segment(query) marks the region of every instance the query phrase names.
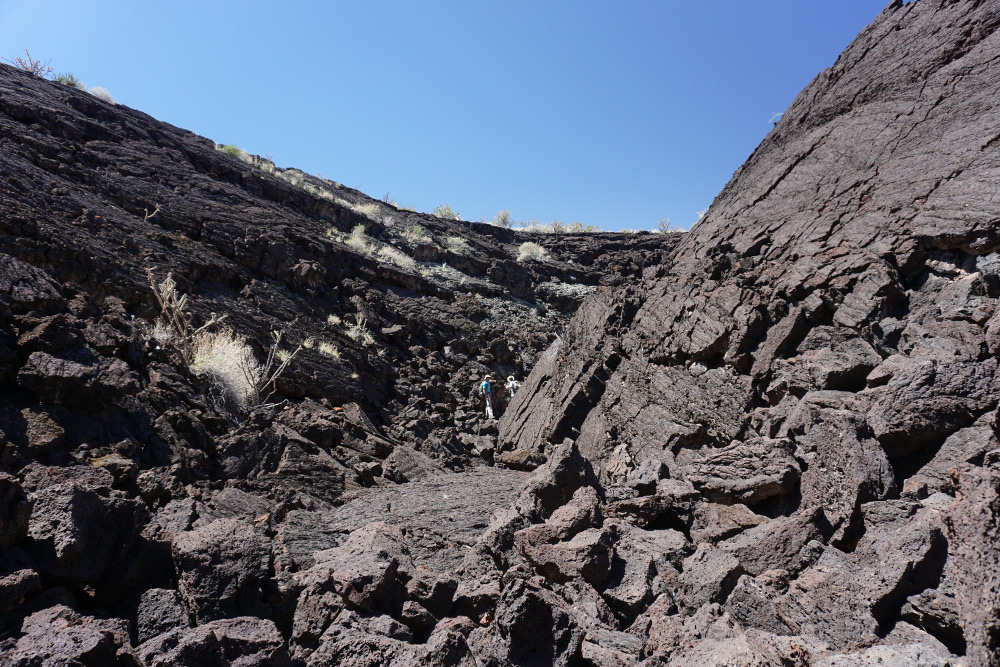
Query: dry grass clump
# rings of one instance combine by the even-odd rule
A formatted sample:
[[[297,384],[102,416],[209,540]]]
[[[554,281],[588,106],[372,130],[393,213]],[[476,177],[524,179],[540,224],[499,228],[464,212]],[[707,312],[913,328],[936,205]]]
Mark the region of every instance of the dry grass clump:
[[[457,254],[465,254],[470,250],[467,242],[464,238],[456,236],[451,236],[446,238],[445,243],[445,248],[450,252]]]
[[[319,343],[318,349],[321,354],[325,356],[340,359],[340,352],[338,348],[326,341],[323,341]]]
[[[359,252],[366,254],[372,254],[375,250],[375,246],[370,240],[365,231],[365,227],[362,223],[354,227],[350,235],[345,239],[345,243]]]
[[[413,243],[429,243],[431,240],[426,228],[418,224],[413,224],[405,228],[402,233],[404,238]]]
[[[231,409],[243,414],[254,400],[262,369],[246,340],[229,329],[223,329],[217,332],[200,332],[193,341],[193,359],[191,367],[195,372],[209,377]]]
[[[377,256],[381,259],[407,270],[412,271],[416,270],[417,263],[413,258],[401,251],[391,246],[384,246],[378,250]]]
[[[348,324],[346,328],[346,333],[351,339],[360,344],[366,346],[374,344],[375,340],[367,327],[367,319],[361,316],[355,323]]]
[[[547,252],[543,247],[536,243],[528,241],[523,243],[519,247],[517,262],[524,262],[535,261],[540,262],[545,261],[549,258]]]
[[[281,349],[283,332],[272,332],[273,342],[264,363],[260,364],[246,338],[228,328],[210,329],[226,318],[212,315],[207,323],[197,328],[192,326],[193,315],[187,309],[187,295],[180,294],[171,274],[163,283],[157,283],[150,269],[147,273],[155,297],[161,308],[160,318],[153,325],[153,336],[157,340],[174,348],[192,371],[209,379],[213,388],[211,395],[222,408],[233,414],[244,414],[249,410],[262,404],[276,392],[278,380],[301,349],[313,345],[312,339],[307,339],[292,351]]]

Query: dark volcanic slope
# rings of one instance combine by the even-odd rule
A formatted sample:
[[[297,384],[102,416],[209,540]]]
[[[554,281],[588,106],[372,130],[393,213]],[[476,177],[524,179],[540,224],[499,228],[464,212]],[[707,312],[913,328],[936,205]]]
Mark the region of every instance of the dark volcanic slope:
[[[262,360],[271,330],[286,330],[289,349],[311,336],[318,344],[300,355],[280,380],[281,396],[327,400],[332,406],[356,401],[388,434],[452,465],[463,465],[470,445],[458,435],[479,430],[468,394],[483,373],[522,376],[586,295],[605,284],[616,284],[661,260],[680,235],[575,235],[570,243],[488,226],[446,221],[398,209],[340,185],[291,170],[283,170],[255,156],[231,157],[203,138],[75,90],[5,67],[0,69],[0,251],[5,257],[4,275],[14,284],[34,267],[46,273],[30,283],[40,293],[22,295],[10,314],[29,317],[9,323],[0,387],[18,401],[78,409],[100,420],[92,429],[56,416],[69,446],[110,444],[126,438],[156,447],[175,435],[150,432],[165,403],[188,404],[181,395],[155,401],[147,395],[157,382],[139,345],[158,309],[145,272],[152,269],[159,281],[172,273],[189,302],[198,326],[214,312],[227,315],[226,326],[249,338]],[[119,358],[118,377],[69,379],[57,369],[20,359],[36,351],[60,358],[69,355],[101,375]],[[550,262],[515,262],[520,245],[530,239],[552,248]],[[102,384],[107,394],[74,403],[64,395]],[[187,430],[223,433],[196,416]],[[318,343],[334,346],[339,356],[323,355]],[[366,234],[352,241],[351,232],[359,225]],[[123,395],[139,396],[126,407]],[[44,297],[43,282],[55,295]]]
[[[210,141],[87,94],[0,64],[0,664],[52,659],[62,664],[241,665],[334,664],[331,652],[356,650],[378,663],[383,639],[414,662],[446,664],[462,634],[449,626],[436,635],[441,646],[422,647],[439,619],[462,625],[482,618],[496,601],[497,581],[464,592],[454,572],[496,510],[517,497],[524,474],[492,469],[496,423],[486,421],[473,389],[484,374],[524,376],[588,294],[635,281],[646,267],[663,263],[681,235],[601,234],[542,236],[404,211],[337,184],[245,154],[229,155]],[[203,356],[187,362],[162,325],[148,271],[158,284],[173,276],[194,328],[224,315],[212,330],[232,329],[264,360],[274,331],[284,331],[283,352],[305,345],[277,381],[277,391],[264,406],[244,410]],[[368,623],[379,639],[359,647],[319,638],[335,618],[330,634]],[[549,249],[546,261],[518,261],[522,245],[531,240]],[[508,398],[500,391],[495,406],[502,414]],[[482,468],[442,480],[443,473]],[[514,459],[512,468],[538,464]]]
[[[0,654],[4,664],[321,666],[330,665],[692,665],[1000,665],[1000,379],[1000,198],[1000,1],[940,0],[892,4],[803,92],[689,235],[541,237],[554,261],[516,262],[524,234],[401,211],[339,185],[249,156],[228,157],[207,140],[11,69],[0,67]],[[203,367],[185,362],[152,321],[158,312],[145,270],[175,274],[198,326],[218,312],[262,354],[272,328],[285,328],[291,345],[313,337],[278,385],[281,402],[237,415]],[[518,373],[535,367],[497,426],[480,420],[469,392],[480,375]],[[485,466],[495,455],[509,467],[537,468],[531,475]]]
[[[1000,269],[1000,14],[998,2],[931,1],[891,4],[836,61],[804,90],[665,265],[635,293],[595,296],[582,308],[566,336],[547,352],[501,423],[501,448],[543,450],[570,437],[607,487],[608,513],[652,514],[652,523],[684,520],[669,508],[679,488],[698,494],[700,501],[686,525],[695,552],[681,574],[713,588],[674,595],[678,615],[650,620],[664,635],[644,649],[678,664],[774,664],[816,660],[827,651],[858,651],[848,664],[945,664],[949,652],[968,653],[969,665],[998,664],[997,525],[1000,504],[997,430]]]

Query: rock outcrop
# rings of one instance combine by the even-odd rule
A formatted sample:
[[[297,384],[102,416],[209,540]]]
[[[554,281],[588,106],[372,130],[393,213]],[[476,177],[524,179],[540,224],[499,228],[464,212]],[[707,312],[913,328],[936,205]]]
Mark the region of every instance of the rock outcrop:
[[[541,235],[435,218],[376,201],[344,186],[237,152],[127,109],[0,64],[0,662],[7,665],[358,665],[997,665],[999,624],[997,518],[1000,511],[1000,308],[1000,135],[1000,4],[976,0],[891,3],[833,65],[805,89],[691,232],[685,235]],[[296,356],[259,401],[235,394],[175,337],[212,322],[234,330],[263,359],[277,329]],[[474,388],[483,375],[518,375],[531,370],[517,396],[496,395],[499,424],[482,418]],[[173,339],[157,320],[168,291],[188,298]],[[521,242],[544,244],[550,261],[517,261]]]
[[[991,194],[998,186],[1000,6],[990,2],[894,2],[804,90],[663,266],[647,269],[638,288],[590,297],[564,336],[546,352],[501,422],[499,449],[546,453],[568,436],[593,466],[608,498],[633,497],[629,506],[653,505],[662,481],[691,485],[704,502],[693,526],[684,512],[665,510],[652,522],[682,524],[698,550],[684,562],[681,591],[676,624],[695,624],[708,605],[718,604],[729,636],[746,644],[739,659],[706,647],[710,637],[651,645],[650,654],[677,664],[769,664],[772,654],[757,645],[793,641],[815,661],[828,651],[852,654],[823,664],[874,664],[884,656],[926,652],[920,664],[937,664],[968,651],[969,664],[995,664],[990,615],[994,563],[988,548],[997,429],[997,259],[1000,255],[1000,206]],[[640,483],[640,465],[659,473]],[[876,651],[872,645],[925,647]]]

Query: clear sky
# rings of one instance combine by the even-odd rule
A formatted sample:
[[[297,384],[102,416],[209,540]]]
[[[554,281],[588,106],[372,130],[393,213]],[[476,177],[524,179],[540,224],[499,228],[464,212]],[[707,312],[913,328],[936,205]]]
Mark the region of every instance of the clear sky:
[[[106,87],[119,102],[222,143],[233,143],[287,167],[295,167],[424,211],[445,203],[471,221],[509,209],[516,220],[578,221],[608,229],[652,229],[663,216],[688,228],[773,125],[769,122],[888,4],[888,0],[719,0],[709,3],[686,0],[303,0],[288,2],[248,0],[0,0],[0,58],[16,57],[22,49],[93,86]]]

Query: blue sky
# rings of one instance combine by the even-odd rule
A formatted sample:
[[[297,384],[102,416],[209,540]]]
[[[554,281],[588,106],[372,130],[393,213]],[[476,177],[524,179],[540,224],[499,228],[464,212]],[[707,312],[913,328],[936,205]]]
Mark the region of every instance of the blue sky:
[[[222,143],[234,143],[251,152],[270,156],[279,166],[300,168],[379,197],[388,192],[400,204],[427,211],[444,202],[472,221],[509,209],[515,219],[578,221],[608,229],[652,229],[662,216],[688,228],[770,129],[769,121],[885,7],[889,0],[719,0],[709,3],[674,0],[509,0],[502,2],[439,0],[271,1],[0,0],[0,57],[16,57],[24,46],[59,72],[71,72],[88,85],[106,87],[119,102]]]

